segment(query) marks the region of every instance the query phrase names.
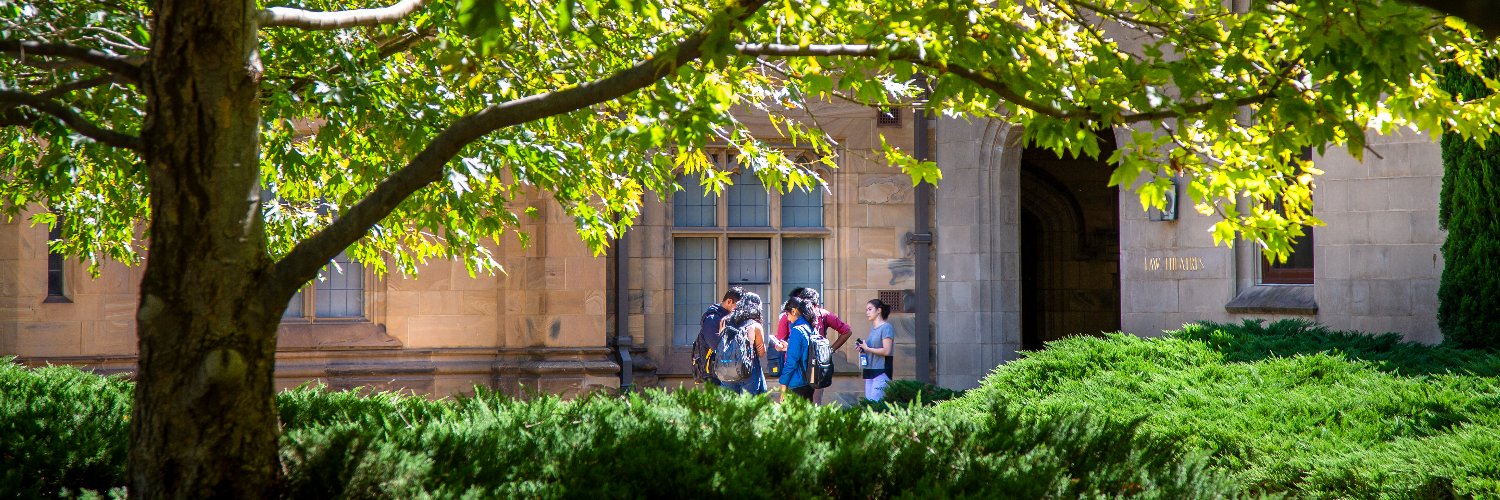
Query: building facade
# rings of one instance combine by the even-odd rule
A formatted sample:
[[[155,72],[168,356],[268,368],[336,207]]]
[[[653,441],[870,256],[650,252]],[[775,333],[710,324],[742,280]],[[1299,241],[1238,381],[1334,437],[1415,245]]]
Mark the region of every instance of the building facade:
[[[942,118],[919,125],[909,109],[893,114],[841,103],[812,110],[839,145],[835,169],[821,171],[827,190],[770,194],[751,176],[734,174],[735,184],[716,197],[683,178],[685,191],[648,201],[637,224],[606,256],[594,257],[575,234],[571,219],[539,192],[529,202],[543,213],[523,228],[533,235],[531,248],[507,244],[494,249],[506,274],[470,277],[461,265],[433,261],[413,277],[376,275],[350,262],[334,263],[289,306],[280,331],[277,380],[285,388],[317,379],[335,388],[403,389],[440,396],[484,386],[511,392],[573,393],[621,386],[676,387],[690,383],[688,356],[698,317],[730,285],[761,292],[772,310],[798,285],[819,288],[827,308],[841,315],[862,338],[871,325],[863,316],[864,302],[877,297],[896,304],[896,378],[926,378],[951,389],[974,387],[993,368],[1066,335],[1121,331],[1148,336],[1197,320],[1300,317],[1341,329],[1400,333],[1411,341],[1440,341],[1436,325],[1436,288],[1443,266],[1436,208],[1442,173],[1438,146],[1429,136],[1373,136],[1363,163],[1336,151],[1315,159],[1326,174],[1318,179],[1315,214],[1325,222],[1285,266],[1267,266],[1253,245],[1214,246],[1207,229],[1215,222],[1183,204],[1173,213],[1142,211],[1135,193],[1106,186],[1111,168],[1097,160],[1064,158],[1024,146],[1018,127],[997,121]],[[0,224],[0,354],[25,364],[68,363],[108,373],[129,372],[135,364],[134,320],[141,269],[110,263],[95,279],[75,261],[48,255],[46,227],[30,225],[24,218]],[[882,134],[896,147],[926,150],[940,165],[944,180],[927,196],[877,154]],[[836,355],[836,397],[850,402],[862,389],[852,342]],[[734,150],[706,150],[720,168],[738,169]],[[1099,135],[1108,148],[1130,136],[1122,131]],[[770,123],[754,124],[771,137]]]

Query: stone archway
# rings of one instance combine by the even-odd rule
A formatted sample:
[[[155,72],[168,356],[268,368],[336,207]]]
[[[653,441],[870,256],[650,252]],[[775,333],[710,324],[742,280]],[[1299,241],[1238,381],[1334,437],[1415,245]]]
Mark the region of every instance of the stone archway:
[[[961,389],[975,387],[981,378],[999,364],[1016,359],[1021,346],[1020,261],[1019,231],[1021,128],[1002,121],[941,118],[938,124],[936,152],[944,176],[936,191],[934,254],[937,275],[933,338],[934,369],[939,386]]]

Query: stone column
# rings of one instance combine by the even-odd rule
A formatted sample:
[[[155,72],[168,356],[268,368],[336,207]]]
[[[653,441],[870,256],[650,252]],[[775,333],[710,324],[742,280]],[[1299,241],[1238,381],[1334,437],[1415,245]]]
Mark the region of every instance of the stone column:
[[[934,305],[934,362],[938,385],[956,389],[976,387],[980,379],[1001,363],[1015,359],[1020,346],[1019,193],[1020,129],[1001,122],[943,118],[938,120],[935,154],[944,176],[936,191],[935,242],[937,299]]]
[[[531,236],[531,245],[506,262],[508,273],[503,292],[505,296],[502,342],[494,372],[495,385],[502,391],[524,394],[528,391],[570,395],[602,388],[618,388],[619,365],[610,359],[608,343],[606,292],[607,262],[604,257],[594,257],[577,233],[573,221],[558,204],[539,192],[531,198],[541,215],[540,221],[526,226]]]

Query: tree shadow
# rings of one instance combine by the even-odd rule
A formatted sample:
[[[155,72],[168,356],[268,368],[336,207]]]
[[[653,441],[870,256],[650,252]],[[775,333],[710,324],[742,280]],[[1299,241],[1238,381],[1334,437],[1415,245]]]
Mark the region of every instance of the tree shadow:
[[[1379,371],[1406,376],[1423,376],[1449,374],[1492,377],[1500,376],[1500,354],[1491,351],[1464,349],[1445,344],[1431,345],[1403,341],[1401,335],[1396,333],[1371,334],[1333,330],[1319,324],[1301,319],[1284,319],[1267,324],[1262,319],[1248,319],[1239,324],[1204,322],[1186,324],[1181,330],[1169,332],[1172,337],[1198,341],[1224,354],[1226,362],[1249,362],[1273,358],[1321,353],[1373,364]]]

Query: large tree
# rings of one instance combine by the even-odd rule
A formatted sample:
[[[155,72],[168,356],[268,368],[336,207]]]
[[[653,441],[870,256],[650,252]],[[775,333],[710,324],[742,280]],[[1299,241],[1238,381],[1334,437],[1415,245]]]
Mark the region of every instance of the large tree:
[[[426,258],[458,258],[476,273],[495,268],[486,241],[514,233],[525,207],[511,201],[527,189],[547,190],[576,219],[583,238],[598,251],[630,225],[645,192],[670,192],[679,171],[719,188],[728,179],[695,150],[708,143],[730,144],[773,189],[820,183],[808,165],[799,165],[749,134],[736,117],[767,112],[787,138],[830,153],[834,143],[819,132],[807,104],[833,99],[888,106],[914,97],[918,80],[930,84],[929,106],[939,111],[1021,123],[1029,142],[1060,151],[1097,155],[1096,129],[1134,125],[1136,133],[1107,159],[1117,165],[1112,183],[1137,186],[1144,204],[1158,199],[1171,174],[1188,173],[1197,210],[1221,216],[1214,238],[1244,237],[1283,255],[1309,217],[1316,168],[1291,161],[1304,148],[1341,147],[1360,157],[1366,132],[1408,127],[1481,137],[1497,124],[1492,98],[1459,102],[1435,86],[1434,67],[1450,62],[1477,76],[1490,44],[1456,19],[1387,0],[1257,1],[1238,14],[1220,0],[1026,0],[1021,2],[873,0],[714,0],[482,0],[366,6],[347,0],[307,0],[297,7],[261,7],[248,0],[0,1],[0,204],[11,216],[45,206],[31,220],[63,227],[55,247],[98,260],[146,261],[138,311],[139,371],[131,439],[130,494],[142,497],[274,495],[278,441],[271,389],[276,328],[290,297],[344,249],[368,265],[412,271]],[[920,180],[938,178],[935,167],[887,147],[888,160]],[[1234,200],[1282,200],[1282,211]]]

